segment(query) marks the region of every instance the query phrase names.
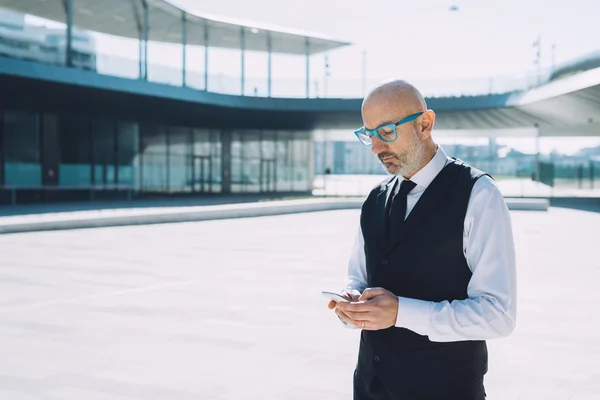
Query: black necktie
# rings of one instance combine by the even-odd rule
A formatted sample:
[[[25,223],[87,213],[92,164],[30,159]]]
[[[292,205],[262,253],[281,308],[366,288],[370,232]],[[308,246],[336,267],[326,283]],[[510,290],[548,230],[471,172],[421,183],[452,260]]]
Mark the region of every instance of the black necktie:
[[[397,193],[394,197],[388,222],[392,229],[387,232],[391,232],[392,236],[397,238],[405,219],[407,207],[407,195],[416,185],[415,183],[409,180],[403,180]],[[391,239],[388,234],[388,240]]]

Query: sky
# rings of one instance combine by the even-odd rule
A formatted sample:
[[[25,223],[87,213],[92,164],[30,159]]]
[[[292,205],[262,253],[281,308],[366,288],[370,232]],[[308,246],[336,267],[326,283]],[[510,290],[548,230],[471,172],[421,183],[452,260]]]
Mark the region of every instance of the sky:
[[[475,84],[475,89],[489,87],[491,77],[496,85],[508,85],[526,74],[535,72],[536,49],[532,44],[541,37],[541,65],[545,70],[564,62],[600,49],[597,39],[597,17],[600,13],[600,0],[371,0],[168,0],[192,12],[218,15],[255,22],[294,28],[352,42],[352,46],[329,52],[330,81],[359,86],[364,72],[369,82],[395,78],[411,80],[426,87],[425,93],[452,82],[451,90]],[[302,89],[306,65],[303,57],[275,57],[273,64],[273,81],[296,79]],[[210,74],[240,77],[240,51],[215,51],[211,51]],[[98,52],[137,60],[138,41],[117,39],[104,35],[97,35]],[[181,67],[181,48],[177,45],[163,45],[152,43],[149,50],[151,62]],[[246,54],[247,75],[248,79],[266,77],[266,54]],[[202,49],[189,49],[188,69],[202,72],[204,64]],[[324,55],[316,55],[311,60],[312,75],[318,80],[324,75]],[[366,67],[363,71],[362,52],[366,54]],[[453,4],[459,11],[449,11]]]
[[[536,49],[532,43],[541,37],[541,65],[544,70],[600,49],[596,18],[600,13],[600,1],[596,0],[371,0],[305,0],[301,1],[279,0],[169,0],[192,12],[217,15],[261,23],[293,28],[351,42],[352,46],[327,53],[331,70],[327,86],[331,96],[338,90],[350,90],[358,96],[362,95],[361,78],[365,74],[369,87],[385,79],[400,78],[413,82],[427,95],[443,95],[485,91],[489,87],[512,89],[523,81],[523,77],[536,71]],[[301,57],[273,56],[273,88],[289,87],[297,94],[304,94],[305,60]],[[210,59],[210,75],[219,75],[227,87],[239,88],[240,52],[213,50]],[[118,39],[104,35],[97,35],[98,52],[136,60],[138,52],[138,41]],[[152,43],[149,48],[149,61],[181,69],[181,46]],[[266,91],[267,58],[265,54],[250,54],[246,55],[247,81]],[[324,93],[324,55],[317,55],[311,59],[311,90],[315,93]],[[204,64],[202,49],[189,49],[188,54],[188,69],[202,73]],[[571,146],[563,141],[546,141],[555,144],[541,146],[544,153],[558,147],[567,152],[576,151],[580,144]],[[595,139],[577,142],[594,144]],[[130,64],[135,73],[137,62]],[[453,5],[459,11],[449,11]],[[366,63],[363,70],[363,51]],[[179,78],[173,69],[174,80]]]
[[[366,50],[368,75],[380,77],[395,75],[441,77],[464,77],[519,74],[526,70],[535,70],[534,62],[536,50],[532,45],[540,35],[542,37],[542,65],[548,68],[552,65],[552,45],[555,44],[555,62],[561,62],[600,49],[597,39],[597,17],[600,13],[600,2],[596,0],[423,0],[416,1],[394,0],[305,0],[301,1],[269,0],[170,0],[191,10],[296,28],[354,42],[355,46],[330,55],[333,74],[361,77],[360,51]],[[459,12],[448,11],[451,5],[458,6]]]

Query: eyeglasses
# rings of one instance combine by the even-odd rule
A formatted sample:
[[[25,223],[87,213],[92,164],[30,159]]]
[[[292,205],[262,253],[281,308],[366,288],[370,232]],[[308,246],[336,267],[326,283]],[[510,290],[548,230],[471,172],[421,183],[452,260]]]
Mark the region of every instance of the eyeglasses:
[[[398,136],[396,129],[396,127],[403,124],[415,120],[425,112],[418,112],[420,113],[413,114],[395,123],[383,125],[372,130],[362,128],[354,132],[357,137],[363,144],[368,146],[373,144],[373,138],[376,134],[381,141],[386,142],[392,142],[396,140]]]

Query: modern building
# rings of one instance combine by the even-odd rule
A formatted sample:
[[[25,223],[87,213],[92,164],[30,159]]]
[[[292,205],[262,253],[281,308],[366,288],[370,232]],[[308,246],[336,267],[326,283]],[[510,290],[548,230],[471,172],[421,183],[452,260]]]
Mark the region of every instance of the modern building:
[[[190,13],[164,0],[66,0],[60,1],[0,0],[0,7],[65,24],[61,30],[27,26],[27,18],[4,17],[1,29],[6,37],[0,63],[0,203],[162,195],[266,193],[311,193],[316,162],[323,157],[314,151],[313,134],[319,130],[348,130],[348,134],[361,125],[359,89],[355,98],[317,98],[311,87],[311,57],[349,45],[347,42],[295,30],[265,26]],[[600,131],[600,70],[594,62],[577,64],[563,74],[537,81],[539,86],[516,86],[505,92],[462,95],[459,89],[454,96],[426,98],[429,106],[437,112],[436,129],[488,133],[490,137],[511,136],[597,136]],[[94,32],[136,40],[139,45],[129,63],[127,75],[102,70],[94,42],[83,32]],[[280,95],[272,79],[272,54],[295,56],[306,66],[300,96]],[[176,79],[154,81],[148,59],[148,45],[151,41],[181,46],[181,68]],[[235,84],[240,90],[219,90],[210,67],[210,48],[239,50],[241,74]],[[246,51],[262,52],[267,58],[265,90],[256,91],[254,82],[248,83]],[[367,158],[366,152],[338,143],[336,150],[327,147],[335,164],[329,168],[350,169],[344,160],[345,155]],[[200,73],[188,69],[188,48],[203,49],[204,68]]]
[[[116,0],[109,4],[86,0],[67,0],[67,12],[51,5],[29,0],[0,1],[0,3],[20,12],[68,23],[63,31],[29,26],[21,14],[6,12],[0,15],[0,45],[9,43],[9,51],[0,51],[0,179],[1,203],[135,197],[158,195],[267,193],[311,193],[314,175],[313,164],[312,128],[304,122],[303,114],[286,112],[285,100],[271,99],[269,103],[255,103],[253,98],[210,93],[208,71],[202,91],[185,86],[186,69],[182,70],[184,87],[177,87],[148,81],[147,44],[150,39],[182,43],[184,60],[187,46],[239,48],[243,67],[245,50],[264,51],[269,57],[269,93],[271,85],[271,53],[300,55],[306,58],[306,90],[309,85],[309,59],[312,55],[348,44],[307,34],[213,20],[189,13],[161,0],[142,0],[124,3]],[[81,34],[83,28],[125,37],[140,34],[139,78],[135,80],[97,74],[82,58],[81,43],[85,43],[92,63],[95,43],[89,34]],[[172,28],[176,23],[184,27],[174,35]],[[241,91],[244,95],[244,71],[242,67]],[[46,57],[52,44],[53,57]],[[206,50],[206,72],[210,68]],[[130,26],[119,20],[124,17],[130,22]],[[134,21],[142,22],[140,30]]]

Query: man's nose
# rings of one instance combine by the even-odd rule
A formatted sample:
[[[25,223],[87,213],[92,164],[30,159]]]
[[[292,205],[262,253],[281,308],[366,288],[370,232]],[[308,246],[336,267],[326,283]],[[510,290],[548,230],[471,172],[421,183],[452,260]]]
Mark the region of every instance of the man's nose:
[[[385,150],[387,145],[378,138],[376,134],[373,138],[372,148],[372,152],[377,155],[378,154]]]

